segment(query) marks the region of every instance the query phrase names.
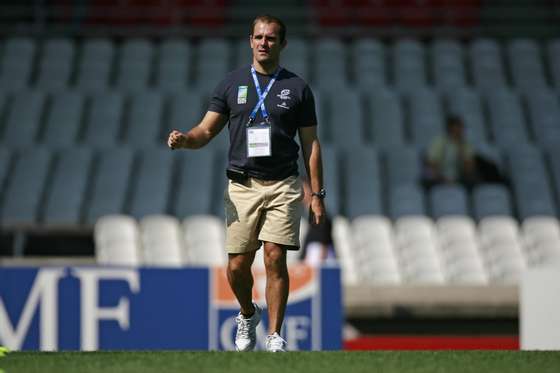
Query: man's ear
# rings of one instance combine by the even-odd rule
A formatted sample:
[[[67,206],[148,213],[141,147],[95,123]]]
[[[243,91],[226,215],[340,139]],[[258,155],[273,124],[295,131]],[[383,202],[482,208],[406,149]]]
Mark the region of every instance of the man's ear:
[[[285,40],[281,43],[281,48],[282,50],[286,47],[288,43],[287,39],[283,39]]]

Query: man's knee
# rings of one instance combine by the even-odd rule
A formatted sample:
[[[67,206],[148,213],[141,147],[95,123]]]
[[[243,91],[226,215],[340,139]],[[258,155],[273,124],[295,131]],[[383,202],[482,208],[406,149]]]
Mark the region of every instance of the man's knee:
[[[282,246],[277,244],[267,243],[265,245],[264,260],[266,268],[283,268],[286,264],[286,248]]]
[[[251,273],[251,266],[254,258],[254,254],[248,254],[230,254],[228,261],[228,272],[235,275],[238,274],[244,274]]]

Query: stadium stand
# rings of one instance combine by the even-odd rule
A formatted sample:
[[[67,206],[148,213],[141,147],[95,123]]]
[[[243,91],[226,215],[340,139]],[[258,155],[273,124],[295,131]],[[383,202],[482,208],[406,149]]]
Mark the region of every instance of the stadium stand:
[[[120,91],[131,92],[137,92],[145,89],[151,82],[152,71],[151,71],[153,55],[154,53],[152,44],[148,40],[140,39],[132,39],[124,42],[121,46],[119,50],[120,55],[118,59],[116,82],[116,86]]]
[[[3,198],[3,203],[0,215],[0,219],[4,227],[15,226],[32,226],[38,223],[40,211],[45,191],[45,187],[48,182],[48,176],[51,168],[52,152],[44,148],[34,148],[32,149],[22,149],[17,151],[17,158],[6,187]]]
[[[5,40],[4,44],[2,60],[2,71],[0,77],[0,85],[3,90],[15,91],[26,88],[30,82],[33,70],[34,59],[36,51],[36,47],[34,42],[31,38],[16,37]]]
[[[75,86],[78,90],[86,92],[94,92],[107,90],[112,81],[112,72],[115,55],[115,45],[109,39],[89,39],[83,42],[81,50],[81,59],[78,65],[77,77]]]
[[[89,224],[93,224],[100,218],[106,215],[123,214],[126,204],[133,161],[133,153],[130,149],[124,148],[115,148],[103,152],[97,155],[95,171],[92,180],[91,194],[85,209],[85,222]]]
[[[112,92],[107,92],[103,93],[97,93],[91,96],[86,125],[82,140],[86,145],[97,147],[103,147],[114,146],[120,142],[119,139],[121,135],[122,127],[122,121],[124,106],[124,99],[122,93]]]
[[[45,225],[54,226],[63,226],[70,227],[81,224],[81,210],[84,202],[92,163],[92,150],[85,148],[76,148],[59,151],[50,180],[49,192],[45,201],[42,221]]]
[[[192,49],[190,43],[184,40],[176,39],[178,40],[166,40],[161,43],[157,52],[159,57],[157,61],[156,77],[155,79],[157,88],[165,92],[179,92],[185,90],[189,81],[192,68]]]
[[[70,90],[50,95],[49,107],[40,141],[46,146],[51,148],[68,147],[74,146],[77,142],[80,135],[83,113],[84,113],[85,99],[83,95],[77,92]]]
[[[334,218],[334,234],[345,283],[394,284],[422,283],[474,284],[515,283],[520,270],[558,258],[558,236],[533,228],[535,220],[544,226],[557,226],[560,196],[560,168],[555,144],[560,140],[557,58],[558,40],[515,38],[504,42],[488,38],[463,41],[439,38],[427,42],[405,37],[388,41],[371,37],[346,40],[333,37],[310,39],[296,36],[286,50],[285,66],[310,78],[315,94],[322,142],[329,214]],[[171,230],[181,221],[181,238],[174,243],[173,265],[196,262],[190,250],[200,250],[200,225],[210,224],[216,253],[220,238],[224,184],[223,166],[228,142],[226,130],[203,151],[174,153],[163,148],[165,135],[173,128],[183,129],[201,119],[208,97],[220,77],[246,60],[247,39],[129,38],[38,39],[9,37],[2,40],[0,83],[0,185],[2,226],[91,227],[104,215],[131,214],[139,236],[132,246],[130,262],[160,265],[153,253],[151,233],[158,230],[143,220],[148,216],[167,216],[159,223]],[[512,184],[479,184],[469,191],[459,186],[439,186],[427,192],[418,184],[422,171],[422,155],[429,142],[443,130],[444,115],[457,114],[465,121],[467,135],[479,153],[494,161]],[[460,215],[476,221],[475,238],[451,240],[441,222]],[[207,216],[199,223],[188,223],[193,216]],[[369,262],[355,258],[360,255],[380,258]],[[383,247],[393,254],[392,259],[381,256]],[[374,233],[380,223],[389,233]],[[524,227],[520,232],[511,231],[512,224]],[[495,237],[494,231],[511,232]]]
[[[39,134],[45,101],[45,95],[37,91],[22,91],[14,94],[13,102],[10,109],[7,118],[2,139],[3,146],[16,147],[25,147],[36,142]]]

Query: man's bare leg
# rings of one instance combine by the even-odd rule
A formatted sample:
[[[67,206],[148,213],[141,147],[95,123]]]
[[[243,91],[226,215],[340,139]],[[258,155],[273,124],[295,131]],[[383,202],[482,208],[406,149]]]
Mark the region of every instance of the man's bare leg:
[[[230,286],[236,297],[240,305],[241,313],[244,317],[251,317],[255,310],[252,300],[253,277],[251,271],[251,267],[255,257],[255,251],[242,254],[228,254],[228,262],[227,275]]]
[[[284,246],[269,242],[264,242],[264,259],[267,279],[266,288],[266,299],[268,308],[269,322],[269,335],[276,333],[280,334],[280,330],[283,322],[289,291],[289,278],[286,260],[286,249]]]

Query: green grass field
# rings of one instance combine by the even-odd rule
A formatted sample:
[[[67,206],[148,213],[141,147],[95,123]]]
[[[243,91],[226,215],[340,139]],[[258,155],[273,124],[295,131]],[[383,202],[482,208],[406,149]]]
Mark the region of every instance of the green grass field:
[[[352,373],[356,372],[381,373],[435,373],[439,372],[506,373],[514,372],[549,373],[560,373],[560,352],[483,351],[393,352],[389,351],[369,352],[294,352],[282,354],[275,354],[260,352],[249,353],[221,352],[158,352],[93,352],[89,353],[77,352],[50,353],[17,352],[11,353],[0,359],[0,373],[93,373],[132,372],[136,373],[153,372],[225,372],[229,373],[274,372],[288,373],[303,372],[335,372]]]

